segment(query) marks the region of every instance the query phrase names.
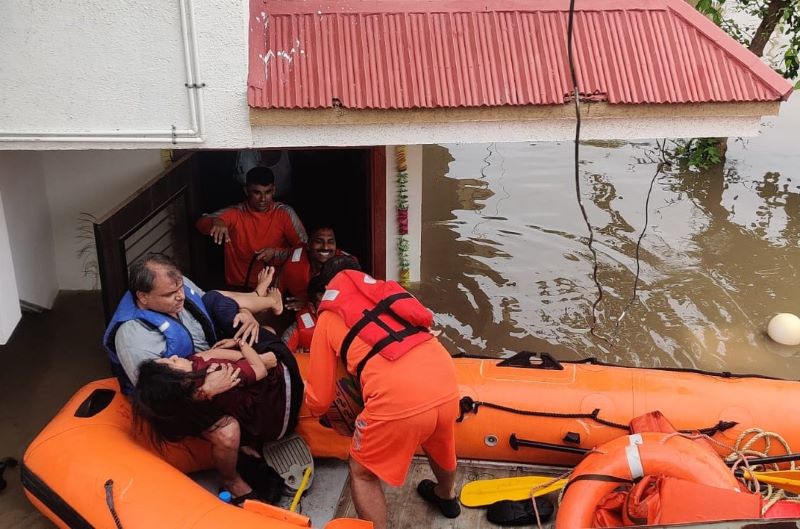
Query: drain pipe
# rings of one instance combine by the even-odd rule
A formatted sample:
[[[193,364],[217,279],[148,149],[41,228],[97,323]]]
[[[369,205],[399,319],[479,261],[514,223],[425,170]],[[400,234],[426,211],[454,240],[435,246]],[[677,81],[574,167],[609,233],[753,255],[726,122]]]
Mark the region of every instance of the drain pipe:
[[[188,92],[191,122],[191,129],[177,129],[174,125],[168,130],[120,130],[89,132],[24,132],[0,131],[0,142],[86,142],[109,143],[204,143],[203,132],[202,89],[206,84],[199,81],[199,63],[196,34],[194,28],[194,18],[192,0],[180,0],[179,5],[186,77],[185,87]]]

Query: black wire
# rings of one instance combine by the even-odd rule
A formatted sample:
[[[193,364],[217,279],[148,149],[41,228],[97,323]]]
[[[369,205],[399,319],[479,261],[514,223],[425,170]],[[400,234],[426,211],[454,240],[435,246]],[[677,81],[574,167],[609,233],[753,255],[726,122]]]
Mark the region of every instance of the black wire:
[[[656,170],[652,177],[646,198],[645,205],[645,214],[644,225],[637,241],[635,251],[636,269],[632,294],[628,302],[625,306],[616,322],[612,335],[612,341],[616,342],[621,321],[626,315],[628,309],[637,298],[637,289],[640,273],[640,249],[642,241],[648,226],[649,218],[649,204],[652,191],[655,182],[657,178],[662,172],[666,162],[662,160],[657,165]],[[663,155],[666,139],[660,145],[656,139],[656,144]]]
[[[589,234],[588,247],[593,257],[593,269],[592,278],[598,292],[598,296],[592,304],[592,308],[590,333],[594,336],[603,340],[612,345],[608,339],[596,333],[597,317],[597,307],[603,299],[603,290],[598,278],[598,255],[593,245],[594,239],[594,233],[581,197],[580,172],[579,168],[580,152],[580,132],[581,126],[580,103],[580,95],[577,77],[575,71],[573,51],[573,40],[574,8],[575,0],[570,0],[568,24],[568,34],[567,39],[569,68],[572,80],[576,122],[574,145],[574,174],[576,195],[579,206]]]

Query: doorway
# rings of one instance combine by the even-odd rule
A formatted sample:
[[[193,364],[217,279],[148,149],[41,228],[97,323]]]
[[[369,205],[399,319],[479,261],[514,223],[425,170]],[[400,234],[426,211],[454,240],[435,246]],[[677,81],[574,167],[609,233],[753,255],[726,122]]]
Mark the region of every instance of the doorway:
[[[210,213],[242,201],[244,197],[242,186],[236,179],[237,151],[198,151],[184,157],[155,178],[144,188],[124,201],[94,224],[105,316],[108,321],[127,287],[128,266],[152,250],[163,252],[174,258],[185,273],[205,289],[221,288],[224,283],[222,248],[194,230],[194,223],[203,213]],[[356,256],[366,271],[383,278],[385,271],[385,147],[333,149],[295,149],[284,152],[291,166],[289,184],[280,200],[291,205],[309,231],[320,225],[330,225],[336,232],[338,246]],[[276,150],[263,150],[263,159],[276,159]]]

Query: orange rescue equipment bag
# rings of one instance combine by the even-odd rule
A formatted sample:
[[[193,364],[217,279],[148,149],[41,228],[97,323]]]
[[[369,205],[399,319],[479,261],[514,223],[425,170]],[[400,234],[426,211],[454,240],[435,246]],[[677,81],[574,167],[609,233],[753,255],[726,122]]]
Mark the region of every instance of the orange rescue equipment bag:
[[[595,524],[595,513],[606,497],[616,489],[621,481],[632,483],[648,475],[665,475],[726,490],[744,496],[749,494],[741,491],[739,483],[720,457],[708,447],[677,434],[643,432],[638,434],[620,437],[597,447],[577,465],[565,490],[556,521],[556,529],[567,529],[591,527]]]
[[[759,495],[717,487],[664,475],[646,475],[626,491],[616,491],[604,497],[598,505],[594,520],[594,527],[610,527],[688,523],[761,518],[762,501]]]

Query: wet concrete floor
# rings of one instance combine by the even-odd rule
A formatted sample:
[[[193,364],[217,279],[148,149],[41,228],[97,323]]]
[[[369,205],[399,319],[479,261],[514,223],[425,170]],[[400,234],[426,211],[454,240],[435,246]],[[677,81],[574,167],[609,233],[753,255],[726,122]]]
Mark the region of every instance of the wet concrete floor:
[[[25,314],[8,344],[0,346],[0,356],[3,360],[3,367],[0,372],[0,457],[12,456],[20,461],[27,446],[74,392],[87,382],[109,376],[108,363],[100,344],[103,330],[103,315],[99,292],[61,292],[53,309],[39,314]],[[0,493],[0,529],[36,529],[54,527],[28,501],[23,494],[18,467],[5,470],[4,476],[8,484],[6,489]]]

